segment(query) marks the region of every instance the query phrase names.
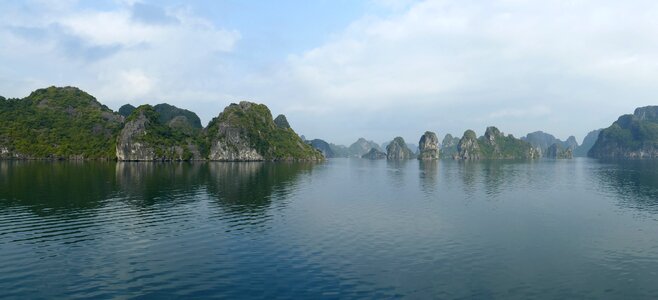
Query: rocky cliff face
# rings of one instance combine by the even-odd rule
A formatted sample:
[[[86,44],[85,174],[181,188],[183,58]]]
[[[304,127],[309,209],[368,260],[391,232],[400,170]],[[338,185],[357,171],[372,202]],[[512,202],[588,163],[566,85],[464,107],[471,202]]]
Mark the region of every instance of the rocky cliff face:
[[[423,160],[433,160],[439,158],[439,143],[437,135],[434,132],[426,131],[419,141],[419,152],[418,159]]]
[[[359,138],[358,140],[351,145],[350,145],[348,149],[350,156],[356,157],[360,157],[364,154],[369,152],[371,150],[370,149],[374,148],[379,151],[383,151],[383,149],[376,143],[372,141],[369,141],[363,138]]]
[[[152,161],[156,159],[155,150],[145,143],[138,141],[139,137],[146,135],[146,126],[150,123],[147,117],[140,113],[132,120],[126,123],[117,140],[116,153],[117,159],[120,161]]]
[[[369,152],[363,155],[362,158],[367,159],[375,160],[379,159],[383,159],[387,158],[387,154],[378,150],[374,148],[372,148]]]
[[[573,148],[571,147],[564,148],[561,144],[555,143],[554,144],[548,147],[546,152],[545,155],[546,158],[557,159],[572,159],[573,157]]]
[[[465,131],[463,136],[460,140],[457,146],[457,153],[452,157],[456,159],[467,160],[477,160],[481,158],[481,152],[475,131],[470,130]]]
[[[440,156],[444,158],[451,158],[457,154],[457,146],[460,140],[460,138],[456,137],[454,137],[450,134],[446,134],[443,139],[441,143],[440,150],[441,155]]]
[[[116,156],[119,161],[170,161],[199,160],[203,159],[198,143],[200,131],[194,131],[186,126],[180,125],[188,119],[184,116],[171,116],[171,118],[162,118],[160,114],[150,105],[144,105],[135,109],[127,119],[124,127],[117,138],[116,151]],[[166,123],[162,123],[168,119],[171,119]]]
[[[401,137],[396,137],[391,143],[387,145],[387,159],[392,160],[400,160],[413,159],[414,155],[412,151],[408,148],[403,138]]]
[[[576,149],[579,145],[574,136],[569,136],[565,142],[563,142],[562,146],[565,148],[569,148],[573,150]]]
[[[599,158],[658,158],[658,106],[648,106],[636,109],[633,115],[623,115],[609,127],[601,131],[597,140],[588,153],[588,156]]]
[[[324,159],[323,155],[305,142],[290,128],[281,127],[276,125],[268,108],[264,105],[244,101],[237,104],[231,104],[216,118],[211,121],[206,130],[208,143],[210,147],[208,159],[219,161],[249,161],[272,160],[320,160]]]

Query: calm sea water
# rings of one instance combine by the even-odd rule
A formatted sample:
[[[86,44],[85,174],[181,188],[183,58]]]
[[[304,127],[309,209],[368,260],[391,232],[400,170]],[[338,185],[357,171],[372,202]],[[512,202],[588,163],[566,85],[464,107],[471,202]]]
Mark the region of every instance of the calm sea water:
[[[589,299],[658,299],[658,161],[601,162],[587,159],[526,162],[392,162],[354,159],[338,159],[319,164],[263,163],[92,163],[0,162],[0,298],[32,299],[43,298],[239,298],[274,299],[370,298]]]

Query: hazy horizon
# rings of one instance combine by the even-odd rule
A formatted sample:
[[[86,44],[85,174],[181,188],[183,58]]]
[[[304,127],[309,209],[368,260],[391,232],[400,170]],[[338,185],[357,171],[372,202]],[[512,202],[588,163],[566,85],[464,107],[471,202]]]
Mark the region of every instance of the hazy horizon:
[[[282,1],[261,3],[238,1],[133,1],[127,0],[87,2],[73,1],[16,1],[0,3],[0,96],[21,98],[38,88],[70,85],[83,89],[114,110],[127,103],[135,105],[167,103],[196,112],[205,124],[231,103],[245,100],[267,104],[275,115],[284,113],[298,134],[348,146],[360,136],[380,144],[399,135],[415,145],[424,131],[434,131],[441,138],[447,133],[460,137],[467,128],[481,136],[488,125],[518,137],[540,130],[564,140],[573,134],[580,144],[589,131],[610,126],[620,115],[631,113],[637,107],[655,104],[658,57],[658,24],[654,20],[658,3],[647,1],[624,3],[612,1],[561,1],[544,3],[509,1],[423,1],[387,0],[294,2]]]

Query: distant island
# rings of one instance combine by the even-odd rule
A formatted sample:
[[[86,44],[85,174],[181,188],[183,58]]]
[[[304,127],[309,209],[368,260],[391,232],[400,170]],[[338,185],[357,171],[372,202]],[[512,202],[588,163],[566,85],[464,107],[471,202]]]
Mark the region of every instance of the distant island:
[[[411,159],[427,160],[446,159],[465,160],[536,159],[540,158],[569,159],[575,156],[588,156],[596,158],[658,158],[658,105],[639,108],[631,115],[623,115],[609,127],[590,132],[580,146],[572,135],[564,142],[543,131],[532,132],[520,138],[504,134],[494,126],[487,127],[483,136],[478,137],[473,130],[466,130],[460,139],[447,133],[440,143],[437,134],[427,130],[418,141],[418,146],[407,143],[401,136],[380,144],[362,137],[349,146],[337,145],[321,139],[308,140],[294,131],[284,114],[274,118],[267,106],[246,101],[230,104],[204,128],[194,112],[166,104],[134,106],[127,104],[115,112],[99,102],[91,95],[75,87],[51,87],[37,90],[22,99],[0,99],[0,159],[99,160],[140,161],[319,161],[326,158],[353,157],[368,159],[406,160]]]

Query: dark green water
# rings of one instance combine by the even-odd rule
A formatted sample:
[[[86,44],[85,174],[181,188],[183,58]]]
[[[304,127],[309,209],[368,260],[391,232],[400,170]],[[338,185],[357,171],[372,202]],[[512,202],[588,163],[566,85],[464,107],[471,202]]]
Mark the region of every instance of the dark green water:
[[[658,161],[601,162],[587,159],[528,162],[399,162],[337,159],[322,164],[256,163],[209,163],[189,164],[0,162],[0,298],[30,299],[51,298],[261,298],[406,298],[547,299],[658,299]]]

